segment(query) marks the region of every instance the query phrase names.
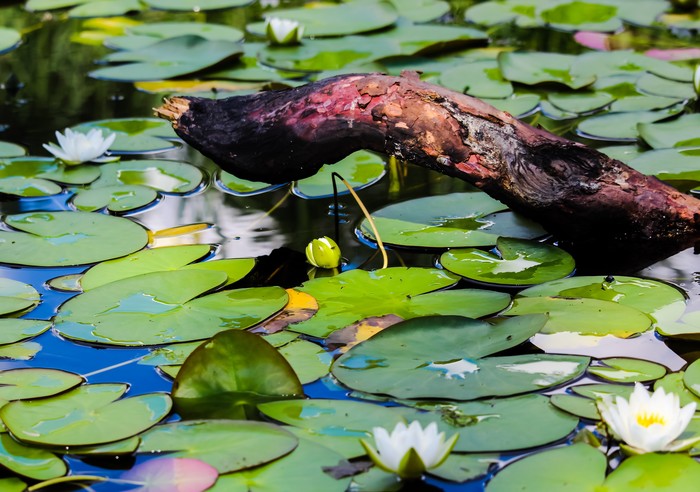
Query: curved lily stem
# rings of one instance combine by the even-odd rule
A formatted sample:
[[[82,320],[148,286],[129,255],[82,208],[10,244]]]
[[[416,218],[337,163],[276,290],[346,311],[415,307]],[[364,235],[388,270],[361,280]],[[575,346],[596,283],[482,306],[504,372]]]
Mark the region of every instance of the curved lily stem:
[[[336,178],[341,180],[355,200],[362,211],[370,226],[376,239],[378,247],[382,255],[383,260],[382,269],[388,268],[388,257],[383,243],[373,220],[367,209],[349,182],[344,179],[340,174],[333,172],[332,177],[334,193],[334,197],[336,237],[336,241],[337,243],[339,238],[338,223],[339,223],[338,214],[337,190],[335,180]]]

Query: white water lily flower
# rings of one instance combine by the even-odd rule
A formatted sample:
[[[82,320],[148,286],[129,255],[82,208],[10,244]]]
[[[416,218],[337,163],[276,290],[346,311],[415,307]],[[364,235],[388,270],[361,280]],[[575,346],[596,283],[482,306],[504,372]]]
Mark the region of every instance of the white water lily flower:
[[[299,43],[302,39],[304,28],[299,22],[293,20],[277,18],[266,18],[266,35],[271,44],[278,45],[289,45]]]
[[[60,147],[53,143],[43,144],[43,147],[56,157],[67,164],[80,164],[86,162],[107,162],[116,160],[119,158],[107,156],[105,154],[116,138],[116,134],[111,133],[105,138],[100,129],[92,129],[86,134],[79,132],[75,132],[66,127],[64,135],[57,131],[55,134]]]
[[[614,437],[628,445],[632,452],[641,453],[663,451],[679,451],[688,448],[700,440],[700,437],[675,441],[684,431],[693,417],[696,406],[694,402],[688,404],[681,408],[678,395],[674,393],[666,393],[663,388],[659,388],[651,394],[640,384],[636,382],[634,390],[628,400],[617,395],[614,404],[611,396],[607,395],[597,402],[602,419],[608,426]]]
[[[414,421],[408,426],[402,422],[398,423],[390,435],[385,428],[377,427],[373,428],[373,433],[376,449],[363,439],[360,440],[368,455],[378,467],[388,472],[395,473],[402,478],[418,478],[427,470],[435,468],[442,464],[450,453],[459,437],[457,433],[446,441],[444,433],[438,433],[437,423],[431,422],[424,430],[418,421]]]

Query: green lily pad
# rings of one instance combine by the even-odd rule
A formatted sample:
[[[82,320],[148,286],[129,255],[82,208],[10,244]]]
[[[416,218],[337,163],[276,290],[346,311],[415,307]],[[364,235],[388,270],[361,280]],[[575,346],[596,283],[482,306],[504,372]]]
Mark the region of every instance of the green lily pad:
[[[435,20],[450,12],[450,6],[447,1],[437,0],[389,0],[401,16],[409,19],[414,22],[426,22]]]
[[[430,24],[414,24],[401,19],[393,29],[370,35],[367,39],[386,39],[398,42],[401,48],[401,55],[431,56],[444,51],[451,51],[477,44],[485,44],[489,38],[484,31],[466,27]]]
[[[616,159],[628,164],[635,159],[649,152],[642,149],[634,143],[633,145],[614,145],[598,148],[599,151],[614,159]]]
[[[6,27],[2,27],[0,30],[0,54],[8,52],[16,48],[20,44],[21,40],[21,36],[19,32],[13,29]]]
[[[38,305],[41,300],[40,295],[33,286],[16,280],[0,277],[0,315],[5,315],[14,313],[25,312]],[[11,326],[8,322],[5,326]],[[2,343],[2,337],[0,337],[0,343]],[[0,322],[6,322],[5,320],[0,320]],[[12,326],[19,326],[19,324],[15,324]]]
[[[572,70],[582,75],[593,75],[600,79],[596,83],[597,88],[600,80],[612,76],[634,75],[634,79],[625,80],[636,80],[645,73],[652,73],[670,79],[688,82],[692,81],[692,70],[685,66],[680,66],[672,63],[647,56],[631,50],[616,50],[612,51],[601,51],[589,52],[578,56],[573,65]],[[624,80],[620,78],[616,80]],[[619,92],[616,96],[620,96]]]
[[[556,29],[570,31],[603,31],[612,32],[621,28],[622,24],[621,20],[618,16],[618,7],[601,2],[595,2],[573,1],[542,9],[539,14],[544,21],[550,26]]]
[[[440,263],[445,269],[476,281],[495,284],[518,285],[532,285],[564,277],[572,273],[575,266],[574,259],[563,250],[554,246],[536,242],[503,237],[499,237],[496,244],[497,251],[493,253],[477,249],[454,249],[442,254],[440,258]]]
[[[487,475],[491,467],[498,462],[498,456],[486,454],[463,454],[451,453],[443,463],[439,467],[431,469],[428,473],[433,476],[452,482],[463,483],[474,480]]]
[[[61,306],[54,322],[55,329],[64,336],[73,339],[113,345],[140,346],[199,340],[208,338],[223,330],[247,328],[267,318],[283,308],[287,301],[287,293],[279,287],[267,287],[232,290],[202,296],[200,295],[224,284],[228,277],[226,273],[219,271],[179,270],[149,273],[112,282],[93,289],[71,299]]]
[[[17,157],[23,156],[27,154],[27,150],[23,147],[19,145],[9,142],[4,141],[0,141],[0,158]]]
[[[146,206],[156,201],[158,197],[158,192],[151,188],[145,186],[133,185],[118,185],[85,190],[79,190],[71,201],[74,207],[79,211],[90,212],[98,211],[104,209],[116,213],[120,213],[138,209]]]
[[[193,11],[197,12],[201,11],[222,9],[246,6],[254,2],[251,0],[144,0],[145,3],[155,9],[163,10],[182,11]]]
[[[332,165],[323,165],[315,175],[295,182],[292,191],[297,195],[303,198],[322,198],[332,196],[333,190],[331,173],[338,173],[349,182],[354,189],[358,190],[371,185],[380,180],[385,175],[385,165],[383,160],[379,155],[365,151],[358,151]],[[338,195],[349,193],[343,184],[338,181]]]
[[[659,121],[675,114],[680,110],[675,107],[659,111],[639,111],[620,113],[609,113],[587,118],[580,123],[577,128],[577,133],[584,137],[593,139],[617,141],[636,141],[639,135],[639,131],[644,124]]]
[[[373,404],[349,400],[338,400],[314,399],[312,400],[295,400],[277,401],[261,404],[257,407],[266,416],[272,419],[307,431],[301,436],[315,436],[320,443],[337,450],[349,458],[358,457],[366,454],[359,441],[360,438],[370,438],[373,427],[377,426],[392,429],[398,423],[403,421],[402,415],[390,408]]]
[[[23,360],[30,360],[34,358],[38,352],[42,351],[42,346],[35,342],[21,342],[0,346],[0,359]]]
[[[589,384],[573,386],[571,389],[575,394],[594,400],[600,399],[606,396],[618,396],[628,400],[633,391],[634,387],[630,385],[612,384],[602,384]]]
[[[278,349],[280,353],[289,363],[302,384],[308,384],[328,374],[333,356],[323,348],[316,344],[302,339],[298,339],[284,345]]]
[[[20,475],[36,480],[47,480],[65,475],[68,471],[68,467],[64,461],[53,453],[42,448],[26,446],[18,442],[5,432],[0,435],[0,465]],[[1,483],[0,490],[6,490]]]
[[[667,370],[664,366],[644,360],[628,358],[610,358],[599,361],[604,365],[598,365],[589,367],[588,372],[604,379],[619,383],[627,383],[649,381],[658,379],[662,377],[666,374]]]
[[[498,63],[504,78],[512,82],[517,82],[529,85],[544,83],[555,83],[564,85],[572,89],[578,89],[592,84],[595,80],[595,76],[587,75],[578,75],[571,71],[571,67],[577,57],[570,55],[554,53],[533,52],[527,53],[503,52],[498,55]]]
[[[548,388],[579,377],[588,365],[589,358],[572,356],[528,355],[495,357],[490,355],[521,343],[539,330],[547,319],[543,316],[529,316],[507,320],[495,325],[468,318],[453,316],[431,316],[401,322],[386,329],[360,344],[356,345],[336,360],[332,367],[332,373],[343,384],[353,389],[369,393],[387,394],[397,398],[448,398],[452,400],[468,400],[492,396],[505,396]],[[469,332],[469,346],[454,343],[455,338]]]
[[[700,397],[693,392],[689,390],[685,383],[685,375],[684,371],[677,371],[679,372],[670,373],[654,382],[654,390],[660,388],[664,388],[667,393],[674,393],[679,396],[681,407],[693,402],[700,406]]]
[[[681,147],[700,146],[700,114],[687,114],[680,117],[669,122],[657,123],[651,123],[641,122],[638,126],[640,137],[650,146],[655,149],[675,147]]]
[[[125,62],[119,65],[100,68],[89,73],[91,77],[103,80],[130,82],[168,79],[198,72],[206,68],[241,55],[242,49],[239,44],[231,41],[209,40],[196,35],[184,35],[174,38],[167,38],[137,50],[115,52],[104,57],[104,61],[112,63]]]
[[[168,414],[171,407],[170,397],[166,394],[153,393],[120,399],[127,389],[127,384],[94,384],[82,386],[60,395],[36,400],[11,402],[0,409],[0,417],[13,435],[23,442],[34,444],[61,446],[74,446],[100,444],[120,440],[137,434],[151,427]]]
[[[0,479],[0,487],[3,491],[8,492],[24,492],[27,488],[27,484],[18,478],[14,477],[9,478],[4,478]]]
[[[138,453],[167,453],[170,458],[194,458],[214,466],[221,474],[254,467],[272,461],[289,453],[297,447],[298,438],[278,426],[262,422],[223,419],[221,420],[205,420],[183,421],[156,426],[142,435]]]
[[[536,14],[536,3],[532,0],[507,0],[503,1],[487,1],[470,7],[465,13],[465,17],[468,22],[490,26],[503,23],[514,23],[519,27],[530,27],[542,25],[543,21]]]
[[[644,153],[630,161],[629,165],[642,173],[655,176],[659,179],[668,183],[682,191],[686,192],[700,185],[700,147],[693,148],[679,148],[652,150]]]
[[[542,445],[556,441],[569,435],[577,427],[579,420],[551,405],[548,397],[537,394],[450,404],[428,404],[420,401],[416,406],[423,410],[433,410],[426,413],[415,413],[399,410],[409,420],[417,419],[425,425],[432,421],[437,422],[439,430],[449,436],[456,433],[460,436],[453,451],[458,452],[488,452],[518,450]]]
[[[441,73],[439,79],[439,83],[448,88],[459,92],[463,92],[475,97],[484,98],[505,98],[513,95],[513,87],[511,83],[504,78],[496,60],[482,60],[480,61],[473,61],[450,68]]]
[[[215,335],[212,339],[196,348],[185,361],[174,382],[172,394],[178,412],[186,417],[201,418],[218,418],[223,417],[241,419],[249,418],[255,415],[255,405],[261,402],[286,398],[297,398],[303,395],[303,389],[295,372],[283,356],[260,336],[249,332],[229,330]]]
[[[217,40],[234,42],[241,41],[245,34],[240,30],[227,25],[202,22],[151,22],[128,27],[125,32],[129,35],[154,37],[153,41],[187,35],[196,35],[209,40]]]
[[[372,31],[390,26],[396,22],[398,15],[393,5],[386,1],[358,1],[339,4],[323,4],[312,7],[276,10],[263,14],[267,18],[277,18],[293,20],[299,22],[304,28],[304,37],[342,36]],[[265,22],[247,24],[247,31],[260,36],[265,36]]]
[[[290,325],[289,329],[297,332],[324,338],[336,330],[368,317],[394,314],[405,319],[432,314],[460,314],[464,316],[480,317],[499,311],[507,306],[510,300],[508,294],[472,289],[432,292],[453,285],[458,278],[441,270],[433,269],[395,267],[373,272],[351,270],[332,277],[319,278],[305,282],[299,290],[313,296],[319,304],[319,311],[310,319]]]
[[[554,296],[569,298],[586,298],[617,302],[622,305],[636,309],[650,316],[656,323],[660,325],[677,320],[684,312],[686,299],[681,291],[670,285],[656,280],[624,276],[617,276],[611,279],[593,276],[580,276],[557,280],[529,288],[520,292],[517,297]]]
[[[28,368],[19,368],[0,371],[0,400],[7,401],[39,398],[57,394],[75,387],[83,382],[83,378],[76,374],[54,369]]]
[[[144,11],[144,5],[138,0],[87,0],[89,1],[75,7],[69,11],[69,17],[76,18],[84,18],[105,17],[125,15],[129,13]]]
[[[237,196],[249,196],[276,190],[286,184],[272,185],[267,183],[251,181],[243,179],[222,170],[218,170],[216,176],[215,181],[216,187],[225,192]]]
[[[167,140],[178,139],[170,123],[164,120],[156,118],[119,118],[102,120],[83,123],[71,128],[75,131],[86,133],[93,128],[101,129],[105,132],[112,132],[117,134],[116,138],[110,149],[110,154],[137,154],[161,152],[173,149],[178,145]]]
[[[534,454],[510,464],[496,475],[489,483],[486,492],[509,492],[516,489],[525,492],[558,492],[562,490],[569,490],[579,492],[594,492],[600,490],[612,492],[626,492],[646,489],[661,492],[690,492],[695,490],[700,479],[700,464],[686,455],[650,453],[643,454],[625,459],[606,479],[605,474],[607,463],[605,456],[593,447],[583,443]]]
[[[293,71],[305,71],[318,72],[332,70],[337,70],[401,53],[401,46],[397,41],[385,38],[376,38],[365,36],[348,36],[340,38],[318,38],[305,40],[302,44],[294,46],[267,46],[261,49],[257,57],[262,64],[282,70]]]
[[[643,93],[652,95],[677,98],[678,99],[695,99],[697,95],[690,81],[685,82],[681,82],[658,76],[653,74],[647,73],[640,77],[637,82],[637,88]]]
[[[596,404],[595,400],[578,396],[563,393],[550,396],[550,403],[561,410],[581,418],[592,420],[600,420],[600,416]]]
[[[348,488],[351,478],[347,477],[337,479],[326,473],[324,469],[336,466],[344,461],[344,457],[333,450],[304,439],[300,439],[298,447],[288,455],[271,463],[249,470],[245,470],[230,474],[220,475],[214,487],[208,490],[215,492],[251,492],[297,490],[317,490],[327,492],[343,492]]]
[[[196,167],[184,162],[178,161],[158,159],[159,160],[137,160],[121,161],[117,163],[109,163],[101,166],[101,176],[90,185],[91,189],[120,185],[145,186],[166,193],[186,193],[192,191],[200,185],[204,177],[202,171]]]
[[[26,319],[2,318],[0,321],[0,345],[11,344],[34,337],[48,330],[52,326],[50,321]],[[0,279],[0,281],[7,279]]]
[[[17,157],[0,161],[0,193],[25,197],[36,196],[49,196],[62,192],[62,187],[55,183],[83,185],[92,182],[100,175],[99,167],[90,165],[78,166],[67,166],[60,161],[52,158],[32,157]]]
[[[139,360],[139,364],[155,366],[166,365],[179,365],[183,364],[187,357],[200,345],[205,342],[197,341],[186,343],[178,343],[155,348],[146,356]]]
[[[700,397],[700,358],[688,366],[685,370],[683,376],[683,381],[687,389],[691,391],[695,396]]]
[[[493,246],[500,235],[530,239],[543,235],[544,231],[541,227],[510,212],[494,213],[506,210],[506,206],[482,192],[467,192],[425,197],[390,205],[371,214],[382,240],[386,244],[409,247],[432,248]],[[366,218],[360,225],[360,232],[369,239],[375,239]]]
[[[4,216],[5,223],[16,231],[0,231],[0,262],[4,263],[34,266],[61,266],[82,265],[126,255],[144,247],[148,241],[147,231],[139,225],[127,219],[97,214],[81,212],[32,212],[21,214]]]
[[[589,113],[602,109],[614,101],[614,97],[610,93],[599,91],[600,92],[585,91],[581,92],[556,92],[548,94],[548,101],[557,108],[563,111],[578,114]]]
[[[494,98],[485,99],[485,101],[498,109],[509,113],[519,118],[521,118],[532,113],[537,110],[538,105],[540,101],[540,96],[536,94],[517,94],[509,98],[501,99],[492,99]]]
[[[540,313],[547,314],[548,320],[540,332],[548,334],[560,332],[573,332],[588,335],[594,335],[601,336],[611,334],[625,338],[635,334],[644,332],[651,327],[652,321],[646,314],[634,308],[608,301],[596,299],[582,298],[536,297],[521,297],[514,299],[512,306],[503,314],[510,315],[520,315]]]

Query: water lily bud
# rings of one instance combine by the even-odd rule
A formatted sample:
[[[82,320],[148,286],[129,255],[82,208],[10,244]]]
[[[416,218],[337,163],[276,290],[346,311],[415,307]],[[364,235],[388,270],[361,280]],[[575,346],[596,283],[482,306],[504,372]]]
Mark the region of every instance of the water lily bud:
[[[341,254],[339,246],[330,238],[324,235],[324,237],[312,240],[307,246],[305,251],[308,262],[315,267],[331,269],[339,266],[340,262]]]
[[[696,94],[700,94],[700,65],[696,65],[693,78],[693,84]]]
[[[298,44],[301,40],[303,35],[304,27],[297,22],[289,19],[271,18],[266,19],[266,35],[269,42],[274,45],[289,45]]]
[[[438,433],[437,423],[431,422],[424,430],[418,421],[414,421],[408,426],[402,422],[398,423],[390,434],[386,429],[379,427],[373,428],[373,432],[376,448],[362,438],[360,442],[373,462],[380,468],[391,473],[397,474],[400,478],[409,479],[420,478],[425,471],[440,466],[446,459],[452,450],[458,438],[458,433],[446,440],[445,433]]]

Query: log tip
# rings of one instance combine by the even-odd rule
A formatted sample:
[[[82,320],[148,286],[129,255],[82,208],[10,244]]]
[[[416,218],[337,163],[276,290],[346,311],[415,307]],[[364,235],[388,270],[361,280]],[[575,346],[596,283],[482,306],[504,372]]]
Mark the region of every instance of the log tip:
[[[164,103],[160,106],[153,109],[155,115],[160,118],[165,119],[171,122],[174,128],[177,128],[181,116],[189,110],[190,101],[182,97],[170,97],[164,99]]]

